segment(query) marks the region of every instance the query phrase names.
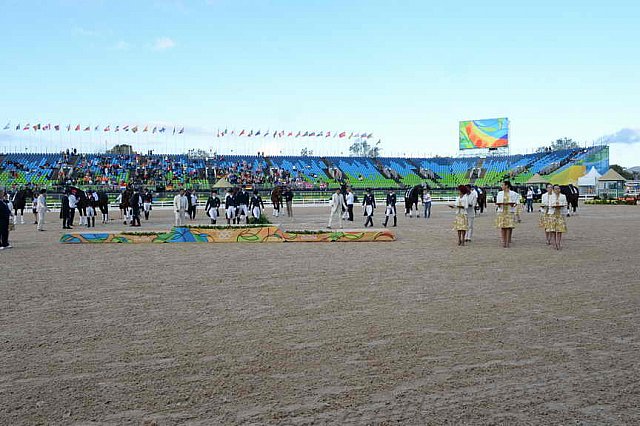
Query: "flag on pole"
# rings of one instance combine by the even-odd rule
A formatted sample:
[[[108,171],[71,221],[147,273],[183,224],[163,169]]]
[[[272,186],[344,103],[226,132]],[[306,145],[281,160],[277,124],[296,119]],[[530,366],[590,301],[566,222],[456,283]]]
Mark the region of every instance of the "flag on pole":
[[[243,129],[239,134],[239,136],[243,136],[245,134],[245,130]]]
[[[8,130],[10,127],[10,123],[11,122],[7,123],[5,127],[4,126],[3,130]]]
[[[148,132],[148,125],[146,125],[143,130],[143,132]]]
[[[80,131],[81,127],[79,123],[75,128],[75,131]]]
[[[259,129],[255,134],[255,136],[259,136],[261,133],[261,132]]]
[[[287,135],[287,137],[292,137],[293,136],[293,132],[291,131],[289,131]]]
[[[58,125],[54,125],[54,129],[55,131],[59,131],[60,130],[60,126]]]
[[[159,130],[160,133],[163,133],[167,130],[165,129],[167,128],[163,127],[160,129]]]
[[[132,132],[135,133],[138,131],[138,127],[137,125],[132,128],[131,129]]]
[[[354,133],[352,131],[348,138],[349,139],[351,139],[353,137]]]
[[[48,130],[46,131],[50,130],[51,126],[49,123],[45,125],[42,128],[43,131]]]
[[[114,132],[116,132],[120,131],[120,129],[119,125],[116,125],[115,130],[114,128]]]
[[[30,124],[28,123],[24,126],[23,130],[29,130],[30,128]]]
[[[369,133],[366,137],[368,138],[372,138],[373,137],[373,133]]]
[[[92,127],[88,126],[84,128],[84,131],[89,131],[92,129],[90,128]]]
[[[129,131],[129,125],[125,125],[122,129],[122,130],[127,131]]]
[[[155,125],[152,131],[152,134],[155,134],[157,130],[157,126],[156,128]]]
[[[16,127],[16,130],[20,130],[21,129],[21,125],[19,123]]]
[[[300,131],[294,136],[297,138],[301,136],[301,131]]]
[[[331,132],[329,131],[327,131],[325,137],[330,137],[331,136]]]
[[[252,129],[248,135],[248,137],[254,136],[253,135],[253,131]]]
[[[174,125],[173,131],[173,135],[175,135],[176,131],[176,127]]]
[[[110,130],[110,125],[108,125],[102,130],[105,132],[109,132]]]
[[[184,132],[184,127],[182,127],[178,133],[181,134],[185,133]],[[225,132],[226,134],[226,129]]]
[[[69,123],[66,127],[67,131],[70,131],[71,130],[71,126]]]
[[[38,124],[36,124],[32,127],[34,131],[40,130],[41,127],[39,122]]]

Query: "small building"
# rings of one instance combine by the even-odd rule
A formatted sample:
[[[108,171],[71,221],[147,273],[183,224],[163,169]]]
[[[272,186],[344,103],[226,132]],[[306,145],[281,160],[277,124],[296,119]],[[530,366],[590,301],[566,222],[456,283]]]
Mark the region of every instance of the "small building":
[[[582,177],[578,178],[578,187],[581,195],[595,195],[597,186],[598,180],[601,176],[595,167],[592,167],[588,173]]]
[[[626,179],[613,169],[609,169],[604,175],[597,179],[597,195],[600,196],[605,195],[609,198],[615,198],[623,196],[625,191],[625,185]]]
[[[542,177],[539,173],[535,173],[532,177],[527,180],[525,184],[526,186],[530,186],[536,188],[544,189],[549,182],[546,178]]]

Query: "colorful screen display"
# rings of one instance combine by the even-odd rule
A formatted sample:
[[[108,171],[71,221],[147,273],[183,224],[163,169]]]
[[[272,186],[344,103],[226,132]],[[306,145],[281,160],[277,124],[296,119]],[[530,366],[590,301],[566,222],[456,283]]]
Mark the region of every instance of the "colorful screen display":
[[[463,121],[459,122],[459,149],[497,148],[508,146],[508,140],[509,122],[508,118],[498,118],[494,119],[490,119]]]

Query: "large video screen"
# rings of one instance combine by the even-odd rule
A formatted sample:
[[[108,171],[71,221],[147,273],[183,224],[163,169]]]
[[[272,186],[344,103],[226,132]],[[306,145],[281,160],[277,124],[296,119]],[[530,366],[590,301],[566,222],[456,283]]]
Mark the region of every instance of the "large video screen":
[[[459,149],[497,148],[508,146],[508,140],[509,122],[508,118],[498,118],[494,119],[490,119],[463,121],[459,122]]]

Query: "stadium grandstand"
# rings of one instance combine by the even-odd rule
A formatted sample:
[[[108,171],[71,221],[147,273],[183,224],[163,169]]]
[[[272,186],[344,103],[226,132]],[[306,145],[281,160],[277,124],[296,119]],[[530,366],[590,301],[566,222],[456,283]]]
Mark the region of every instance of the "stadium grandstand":
[[[564,184],[578,179],[594,166],[602,174],[609,168],[609,153],[607,145],[594,147],[559,150],[545,150],[531,154],[460,157],[406,158],[390,157],[369,158],[365,157],[345,157],[218,155],[207,157],[194,157],[186,155],[101,154],[63,153],[56,154],[16,153],[0,154],[0,187],[10,188],[28,184],[55,190],[67,185],[94,186],[109,191],[116,191],[128,184],[141,185],[169,190],[184,186],[205,190],[224,177],[231,185],[244,184],[259,188],[267,189],[279,184],[290,185],[299,190],[325,190],[347,184],[357,189],[367,188],[382,189],[394,188],[399,189],[423,183],[434,189],[451,189],[462,183],[470,183],[485,187],[497,187],[502,179],[510,179],[517,184],[523,184],[537,172],[552,182]]]

